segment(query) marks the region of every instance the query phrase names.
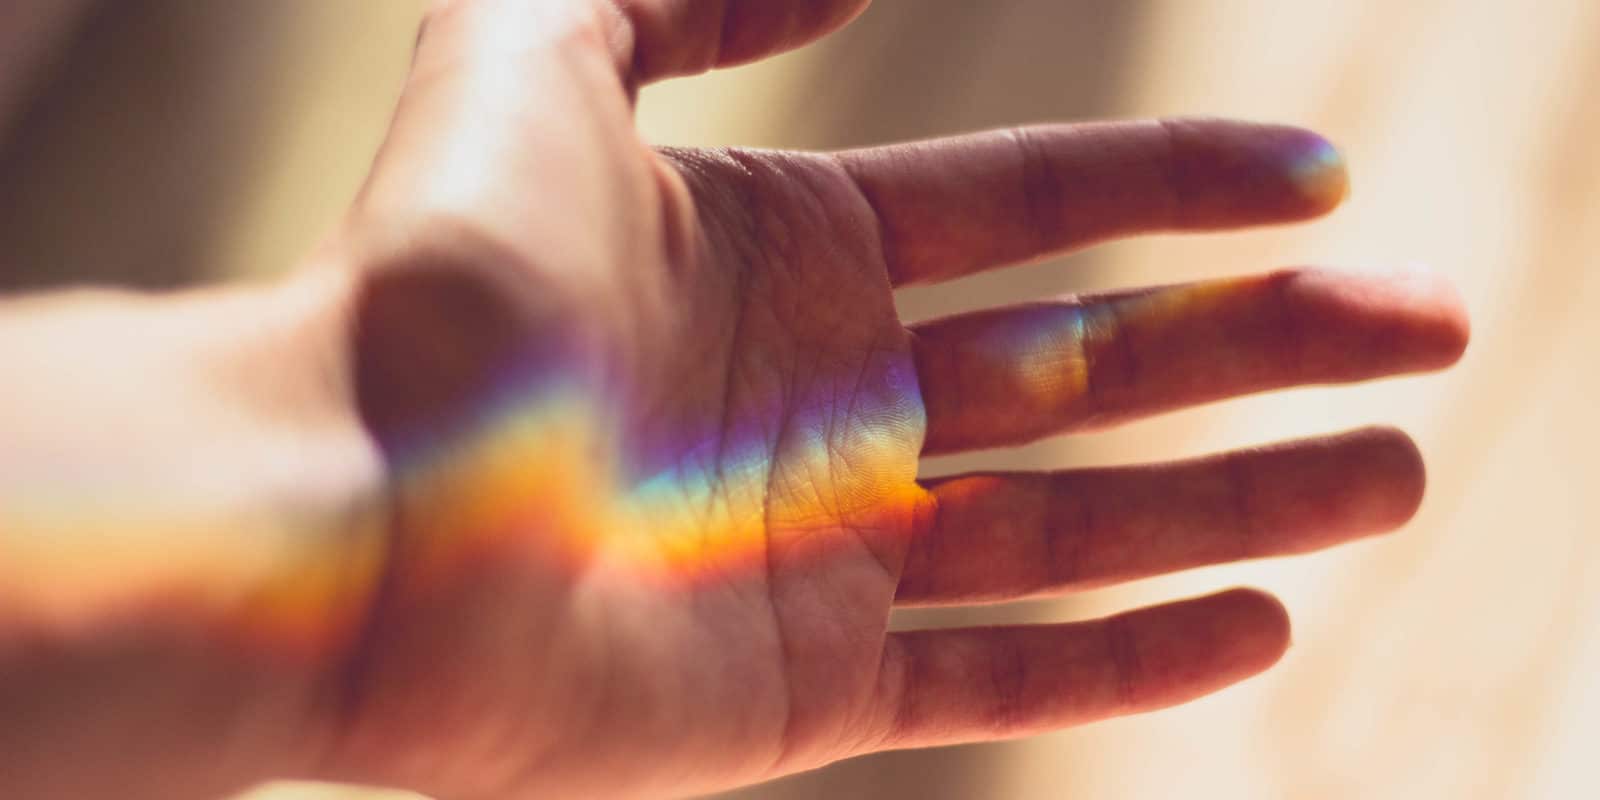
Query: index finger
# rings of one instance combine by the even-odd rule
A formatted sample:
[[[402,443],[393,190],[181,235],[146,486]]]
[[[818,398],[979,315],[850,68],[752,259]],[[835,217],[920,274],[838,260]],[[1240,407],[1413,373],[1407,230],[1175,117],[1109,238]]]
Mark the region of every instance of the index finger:
[[[1301,128],[1209,119],[1170,119],[1133,122],[1030,126],[929,141],[843,152],[836,156],[876,212],[891,277],[897,285],[940,281],[1082,247],[1116,236],[1155,231],[1204,231],[1307,219],[1326,213],[1341,202],[1348,186],[1342,158],[1326,139]]]

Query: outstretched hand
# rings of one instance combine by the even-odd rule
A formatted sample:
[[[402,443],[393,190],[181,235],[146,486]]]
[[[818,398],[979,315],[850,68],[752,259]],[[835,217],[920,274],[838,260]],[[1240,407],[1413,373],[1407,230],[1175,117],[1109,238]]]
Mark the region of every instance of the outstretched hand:
[[[394,126],[363,194],[329,252],[357,279],[350,314],[356,404],[383,457],[388,483],[387,556],[360,638],[339,663],[340,698],[322,776],[407,786],[451,798],[691,793],[750,783],[872,751],[1018,736],[1185,701],[1263,670],[1281,655],[1289,634],[1283,608],[1260,592],[1234,591],[1074,624],[886,632],[893,605],[989,602],[1056,593],[1210,563],[1311,550],[1400,525],[1416,510],[1423,466],[1405,435],[1382,429],[1151,467],[917,479],[918,456],[1014,444],[1248,392],[1441,368],[1460,356],[1467,324],[1451,290],[1424,279],[1387,280],[1308,270],[1041,302],[903,326],[891,300],[895,287],[946,280],[1141,232],[1222,229],[1311,218],[1334,207],[1346,192],[1342,163],[1326,141],[1301,129],[1206,120],[1039,126],[844,153],[653,149],[638,138],[631,115],[636,89],[654,80],[752,60],[801,44],[845,23],[864,1],[674,0],[454,0],[429,16]]]

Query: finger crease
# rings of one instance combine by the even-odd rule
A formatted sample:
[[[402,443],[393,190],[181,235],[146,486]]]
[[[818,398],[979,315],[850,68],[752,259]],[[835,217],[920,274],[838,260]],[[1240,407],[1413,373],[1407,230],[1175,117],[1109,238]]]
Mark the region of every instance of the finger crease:
[[[1223,455],[1231,512],[1234,522],[1233,527],[1237,544],[1235,560],[1251,559],[1259,552],[1258,541],[1257,520],[1252,499],[1254,492],[1249,466],[1246,462],[1246,454],[1235,454]]]
[[[1159,171],[1165,206],[1162,217],[1165,222],[1164,227],[1168,229],[1178,229],[1183,227],[1186,204],[1184,194],[1185,182],[1181,173],[1179,135],[1176,121],[1164,118],[1156,121],[1161,134],[1159,138],[1163,152],[1153,162]]]
[[[1024,204],[1032,243],[1032,252],[1041,253],[1054,249],[1049,232],[1060,229],[1067,221],[1060,219],[1064,203],[1065,188],[1043,148],[1029,127],[1014,127],[1006,131],[1006,135],[1017,149]]]
[[[1273,277],[1273,302],[1278,312],[1278,328],[1286,344],[1282,349],[1283,353],[1281,367],[1287,384],[1298,384],[1305,380],[1310,372],[1307,362],[1308,342],[1304,323],[1294,308],[1295,303],[1292,289],[1297,277],[1294,272],[1285,272]]]
[[[1143,668],[1127,615],[1118,615],[1106,619],[1102,626],[1108,655],[1114,671],[1113,680],[1118,702],[1121,708],[1128,711],[1137,709]]]
[[[1075,492],[1075,483],[1058,478],[1056,485],[1049,488],[1050,496],[1046,502],[1051,509],[1044,522],[1045,534],[1046,570],[1043,588],[1061,588],[1071,585],[1083,576],[1086,546],[1097,524],[1096,513],[1089,498],[1083,492]],[[1074,530],[1070,530],[1059,507],[1064,500],[1072,504]],[[1060,540],[1069,538],[1071,542],[1064,545]]]
[[[899,256],[882,207],[874,192],[852,167],[848,159],[836,154],[832,160],[848,179],[847,184],[853,188],[854,192],[868,208],[876,226],[879,255],[889,276],[892,285],[899,286],[913,280],[909,274],[902,274],[898,260]]]

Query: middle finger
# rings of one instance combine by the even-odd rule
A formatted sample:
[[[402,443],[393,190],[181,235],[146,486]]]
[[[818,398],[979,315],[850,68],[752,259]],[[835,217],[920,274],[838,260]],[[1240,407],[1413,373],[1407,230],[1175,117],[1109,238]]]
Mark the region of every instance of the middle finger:
[[[927,417],[924,455],[1025,443],[1055,433],[1100,426],[1179,407],[1263,390],[1308,384],[1340,383],[1446,367],[1460,356],[1467,339],[1467,324],[1457,296],[1445,282],[1423,276],[1397,279],[1303,270],[1004,308],[944,318],[912,327],[913,351]]]

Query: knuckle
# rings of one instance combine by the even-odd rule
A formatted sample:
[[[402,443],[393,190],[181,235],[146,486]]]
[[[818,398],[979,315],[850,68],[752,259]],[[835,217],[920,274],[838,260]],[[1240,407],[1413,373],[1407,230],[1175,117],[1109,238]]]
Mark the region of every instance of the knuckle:
[[[1125,614],[1107,618],[1103,624],[1103,632],[1106,642],[1107,655],[1113,671],[1112,680],[1116,698],[1122,709],[1131,711],[1141,707],[1142,689],[1145,682],[1144,669],[1139,654],[1130,618]]]
[[[1016,152],[1022,206],[1028,222],[1028,227],[1035,239],[1031,249],[1037,253],[1051,249],[1051,232],[1061,227],[1066,188],[1051,158],[1033,130],[1025,125],[1004,130],[1003,135]]]

